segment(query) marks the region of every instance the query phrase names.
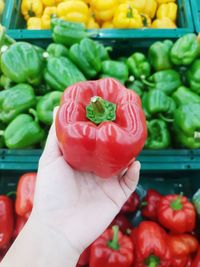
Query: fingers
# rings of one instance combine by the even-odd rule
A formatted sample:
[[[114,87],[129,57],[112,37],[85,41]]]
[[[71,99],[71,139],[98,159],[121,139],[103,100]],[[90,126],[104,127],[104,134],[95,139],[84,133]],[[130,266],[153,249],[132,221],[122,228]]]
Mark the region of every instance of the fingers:
[[[40,161],[40,167],[45,166],[51,163],[56,160],[60,155],[61,157],[61,153],[58,146],[56,134],[55,125],[55,119],[58,108],[57,107],[54,111],[54,121],[50,129],[49,133],[44,150],[44,151],[42,155]]]
[[[141,165],[139,161],[136,161],[131,165],[126,173],[122,178],[120,182],[123,189],[127,196],[128,198],[132,192],[135,191],[136,188],[139,180],[140,172]]]

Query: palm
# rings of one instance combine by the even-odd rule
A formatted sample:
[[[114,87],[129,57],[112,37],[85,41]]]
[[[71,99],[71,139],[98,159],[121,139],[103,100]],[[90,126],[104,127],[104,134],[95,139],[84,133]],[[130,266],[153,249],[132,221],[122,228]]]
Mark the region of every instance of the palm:
[[[106,180],[89,173],[84,173],[73,170],[64,160],[59,151],[56,142],[51,141],[55,136],[55,131],[51,130],[50,138],[51,142],[47,142],[47,146],[41,161],[38,176],[38,182],[36,190],[34,210],[38,213],[40,217],[45,218],[45,223],[57,229],[62,229],[63,232],[68,238],[73,231],[73,241],[76,240],[74,246],[81,251],[88,245],[92,243],[106,228],[108,226],[119,211],[121,207],[135,188],[137,184],[139,173],[139,167],[132,170],[131,174],[135,176],[135,179],[129,175],[121,178],[114,177]]]

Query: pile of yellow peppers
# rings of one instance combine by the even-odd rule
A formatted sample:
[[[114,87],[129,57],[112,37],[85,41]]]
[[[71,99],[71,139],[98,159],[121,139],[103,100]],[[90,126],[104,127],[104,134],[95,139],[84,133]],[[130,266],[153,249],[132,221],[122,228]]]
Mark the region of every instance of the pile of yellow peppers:
[[[4,10],[5,4],[4,0],[0,0],[0,15],[2,15]]]
[[[176,28],[176,25],[178,6],[175,0],[101,0],[22,0],[21,7],[21,11],[27,23],[27,29],[50,29],[50,22],[52,17],[57,17],[67,21],[84,23],[87,29],[110,28],[124,29],[129,28],[129,29],[146,28]]]

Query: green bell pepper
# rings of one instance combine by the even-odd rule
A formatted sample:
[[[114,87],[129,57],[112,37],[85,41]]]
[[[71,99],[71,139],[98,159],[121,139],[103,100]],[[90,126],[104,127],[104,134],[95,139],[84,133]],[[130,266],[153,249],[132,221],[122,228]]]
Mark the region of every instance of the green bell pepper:
[[[126,86],[127,88],[132,90],[137,93],[141,98],[143,94],[145,87],[144,89],[144,84],[140,81],[138,80],[136,80],[132,82],[128,82]]]
[[[26,84],[19,84],[9,89],[1,91],[0,94],[0,120],[4,122],[4,123],[8,123],[12,120],[19,114],[27,110],[32,107],[36,104],[36,99],[35,94],[33,89],[30,85]]]
[[[33,85],[37,85],[41,82],[43,73],[43,63],[42,59],[40,55],[36,50],[34,46],[28,43],[24,42],[19,42],[10,46],[1,56],[1,68],[4,75],[14,82],[19,83],[29,83]]]
[[[2,89],[7,89],[11,87],[13,83],[9,78],[4,75],[1,75],[0,78],[0,87],[4,88]]]
[[[149,50],[148,51],[148,58],[151,65],[154,69],[156,71],[158,71],[170,69],[172,68],[172,63],[170,57],[170,52],[173,45],[173,42],[169,40],[166,40],[162,42],[160,41],[156,42],[150,46]]]
[[[96,48],[98,52],[99,58],[100,56],[101,61],[108,60],[110,59],[109,52],[113,51],[112,50],[112,47],[106,47],[103,45],[97,42],[96,43]]]
[[[190,86],[191,90],[198,94],[200,94],[200,59],[198,59],[193,62],[193,64],[189,67],[186,77],[187,75],[187,80]]]
[[[43,96],[52,91],[51,87],[47,84],[45,83],[43,83],[38,86],[34,88],[35,92],[37,97],[35,98],[41,98],[41,96]]]
[[[129,70],[130,74],[131,74],[137,79],[141,79],[139,78],[144,77],[145,78],[150,76],[151,72],[151,67],[145,55],[141,53],[137,52],[133,54],[127,59],[127,63]]]
[[[0,25],[0,48],[2,48],[4,46],[9,46],[15,43],[16,43],[16,41],[6,34],[6,28],[4,26]]]
[[[2,123],[0,121],[0,148],[4,148],[5,144],[4,137],[4,130],[6,126]]]
[[[168,122],[174,121],[173,120],[173,115],[176,108],[176,105],[174,100],[170,97],[166,95],[163,91],[157,90],[150,90],[146,95],[144,100],[143,101],[143,108],[144,106],[148,114],[149,114],[152,116],[158,116],[164,120]]]
[[[172,95],[172,96],[178,106],[187,104],[192,103],[200,103],[200,96],[193,92],[189,89],[183,86],[179,87]]]
[[[37,115],[39,120],[47,125],[51,125],[53,121],[53,111],[56,106],[59,106],[61,98],[63,94],[62,92],[58,91],[54,91],[52,92],[51,92],[42,97],[38,102],[36,107]]]
[[[20,114],[9,124],[5,130],[4,135],[5,142],[6,146],[10,149],[21,149],[29,147],[39,143],[44,138],[45,134],[44,130],[40,128],[37,117],[35,117],[35,120],[31,115],[25,114]]]
[[[48,46],[46,52],[47,50],[47,52],[50,56],[59,57],[63,56],[64,57],[68,57],[69,53],[69,51],[64,45],[60,44],[57,44],[53,43]]]
[[[147,109],[147,104],[146,104],[148,96],[148,92],[144,92],[142,98],[142,107],[145,114],[146,119],[152,119],[152,115],[150,113]]]
[[[94,77],[100,72],[102,65],[100,56],[97,49],[96,42],[90,39],[86,38],[79,43],[81,44],[75,44],[70,48],[69,53],[69,57],[72,61],[84,74],[89,79]]]
[[[148,80],[143,79],[143,81],[149,88],[150,89],[155,89],[160,90],[164,92],[168,95],[171,95],[177,88],[181,86],[182,83],[181,80],[180,74],[174,70],[164,70],[155,73],[151,76],[148,79]]]
[[[80,41],[88,36],[84,24],[80,23],[76,23],[70,22],[55,18],[54,17],[51,21],[51,27],[53,31],[53,33],[52,37],[55,43],[63,44],[64,45],[68,47],[72,46],[73,44],[80,43]]]
[[[171,143],[170,133],[166,122],[159,119],[155,119],[147,122],[148,132],[148,137],[146,141],[145,148],[148,149],[165,149],[169,147]]]
[[[200,215],[200,189],[198,189],[195,193],[192,198],[192,201],[195,207],[196,211],[199,217]]]
[[[112,60],[107,60],[102,62],[102,68],[100,77],[103,78],[107,77],[111,77],[116,79],[120,81],[120,82],[124,84],[128,79],[129,75],[129,73],[127,65],[123,62],[116,61]]]
[[[53,90],[59,91],[63,91],[68,87],[73,84],[77,82],[84,81],[86,80],[83,74],[79,70],[68,58],[64,57],[59,57],[59,58],[51,56],[47,58],[47,65],[45,70],[44,71],[44,78],[46,82],[52,89]]]
[[[200,128],[200,122],[199,118],[200,110],[200,103],[191,103],[189,104],[183,105],[178,108],[175,112],[173,129],[174,128],[176,135],[176,139],[177,143],[183,147],[191,149],[200,148],[200,140],[195,138],[195,132],[199,132]]]
[[[198,56],[200,52],[200,43],[196,35],[192,33],[191,34],[187,34],[177,40],[173,46],[171,50],[170,56],[171,58],[172,63],[176,65],[190,65]]]

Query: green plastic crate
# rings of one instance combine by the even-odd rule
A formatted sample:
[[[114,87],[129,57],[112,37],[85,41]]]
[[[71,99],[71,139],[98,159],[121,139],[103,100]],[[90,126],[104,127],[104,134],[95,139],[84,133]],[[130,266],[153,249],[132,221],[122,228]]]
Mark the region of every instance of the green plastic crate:
[[[198,0],[190,0],[192,13],[194,23],[195,31],[198,33],[200,33],[200,1]]]
[[[185,34],[190,32],[194,32],[194,28],[190,6],[189,0],[177,0],[179,8],[178,17],[178,21],[177,21],[179,28],[175,29],[145,29],[139,30],[141,29],[129,30],[99,30],[95,37],[98,39],[131,39],[140,38],[138,39],[145,38],[177,38]],[[29,31],[25,30],[26,24],[21,13],[20,8],[21,4],[21,0],[10,0],[9,11],[9,25],[8,29],[22,29],[23,35],[29,38],[38,38],[42,35],[44,38],[48,38],[51,36],[51,32],[47,30],[43,31],[37,30],[33,30]]]
[[[9,28],[10,18],[10,9],[11,5],[10,5],[9,1],[5,1],[5,7],[2,15],[0,16],[0,20],[1,24],[7,28]]]

